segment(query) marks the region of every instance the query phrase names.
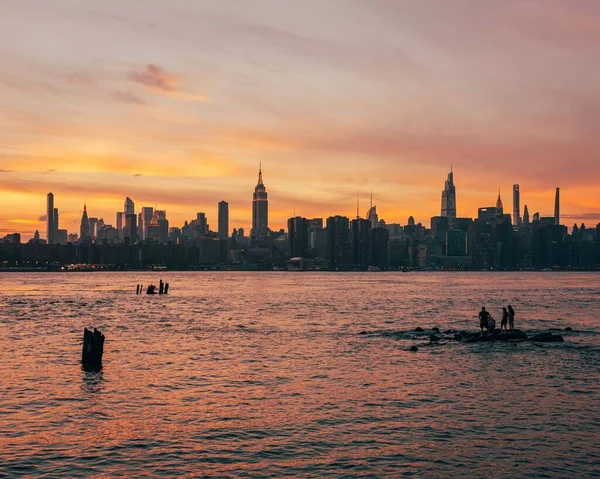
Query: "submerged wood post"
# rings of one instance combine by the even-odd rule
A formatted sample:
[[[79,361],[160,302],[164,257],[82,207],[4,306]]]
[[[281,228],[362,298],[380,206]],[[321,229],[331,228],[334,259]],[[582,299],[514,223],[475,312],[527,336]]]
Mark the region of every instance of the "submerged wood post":
[[[168,294],[169,284],[170,283],[165,283],[164,290],[164,294]]]
[[[136,295],[138,295],[140,291],[140,284],[137,284],[136,289]]]
[[[82,363],[85,371],[99,371],[102,366],[102,362],[103,348],[105,337],[101,332],[94,328],[93,332],[84,327],[84,332],[82,354]]]
[[[151,295],[152,294],[156,294],[156,290],[155,292],[156,287],[155,285],[149,284],[146,293],[147,294]]]
[[[159,294],[163,294],[164,292],[164,284],[162,279],[160,279],[159,282]]]

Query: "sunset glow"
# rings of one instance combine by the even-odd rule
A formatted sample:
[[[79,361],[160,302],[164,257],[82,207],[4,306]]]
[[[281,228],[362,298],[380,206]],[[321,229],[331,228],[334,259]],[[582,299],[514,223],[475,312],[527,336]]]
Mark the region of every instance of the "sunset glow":
[[[159,1],[3,0],[0,18],[0,200],[0,235],[20,231],[27,240],[37,228],[45,236],[46,193],[53,191],[62,227],[77,233],[84,202],[91,215],[113,225],[127,195],[135,201],[137,211],[144,204],[166,210],[172,227],[205,211],[211,227],[216,226],[218,200],[230,203],[230,226],[250,229],[252,196],[260,159],[269,196],[269,227],[279,230],[294,212],[305,217],[354,216],[358,194],[363,215],[372,189],[380,219],[404,224],[410,214],[428,226],[430,216],[440,215],[440,193],[451,164],[455,173],[458,216],[476,216],[478,207],[494,205],[499,187],[510,210],[512,183],[521,184],[521,203],[532,211],[551,216],[555,187],[561,186],[563,223],[600,223],[600,82],[600,5],[592,0],[539,2],[476,0],[444,1],[333,0],[326,2],[208,2],[191,0]]]

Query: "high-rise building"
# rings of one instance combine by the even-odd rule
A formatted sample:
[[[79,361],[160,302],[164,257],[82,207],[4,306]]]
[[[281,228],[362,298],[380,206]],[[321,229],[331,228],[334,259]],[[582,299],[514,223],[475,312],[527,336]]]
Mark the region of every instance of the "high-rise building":
[[[258,184],[257,182],[253,196],[252,209],[252,225],[251,236],[254,237],[265,236],[269,234],[268,221],[268,197],[262,176],[262,168],[260,165],[259,170]]]
[[[50,192],[47,196],[47,219],[46,217],[47,223],[47,244],[54,244],[54,233],[56,229],[54,217],[54,195]]]
[[[160,228],[160,243],[166,244],[169,240],[169,222],[166,216],[166,210],[156,210],[156,214],[158,219],[158,223]]]
[[[498,194],[497,203],[496,202],[495,213],[496,217],[501,218],[504,216],[503,207],[503,203],[501,199],[500,192],[499,190]]]
[[[60,243],[59,238],[58,240],[57,234],[59,230],[59,212],[58,208],[54,208],[53,220],[54,224],[54,230],[52,235],[53,243]]]
[[[371,191],[370,207],[367,213],[366,218],[370,223],[371,224],[371,228],[376,228],[378,225],[379,219],[378,221],[378,216],[376,210],[376,206],[373,205],[373,196]]]
[[[556,189],[555,197],[554,218],[554,224],[559,225],[560,225],[560,190],[558,186]]]
[[[453,224],[457,216],[456,207],[456,195],[455,186],[453,182],[453,172],[451,168],[450,174],[449,172],[442,194],[441,215],[443,217],[447,217],[450,224]]]
[[[520,188],[518,184],[514,184],[513,187],[513,225],[517,226],[521,226],[522,220],[521,222],[520,209]]]
[[[371,251],[370,266],[374,266],[383,269],[387,269],[389,265],[389,232],[387,228],[381,227],[376,227],[371,230]]]
[[[160,244],[161,240],[161,236],[160,225],[159,225],[157,212],[155,210],[152,217],[146,226],[146,239],[154,241]]]
[[[153,219],[154,211],[152,207],[142,207],[140,222],[139,227],[141,239],[144,240],[147,238],[147,228],[150,223]]]
[[[133,201],[128,197],[126,197],[124,204],[124,214],[125,216],[136,213],[135,212],[135,206]]]
[[[525,204],[524,210],[522,224],[523,226],[528,227],[530,224],[530,217],[527,204],[526,206]]]
[[[308,232],[309,228],[307,219],[299,216],[288,219],[288,235],[290,258],[295,258],[299,257],[306,258],[309,246],[308,242],[309,238]]]
[[[344,270],[348,268],[349,254],[349,218],[341,216],[336,216],[327,218],[327,253],[330,269],[337,270]]]
[[[309,232],[312,231],[319,230],[323,229],[323,219],[321,218],[314,218],[312,219],[308,219],[308,222]]]
[[[123,240],[124,239],[123,230],[123,212],[117,212],[116,215],[116,224],[117,236],[119,240]]]
[[[86,205],[84,204],[83,212],[80,224],[80,242],[89,242],[90,238],[90,227],[89,222]]]
[[[220,201],[218,204],[218,231],[219,239],[223,240],[227,240],[229,237],[229,212],[228,203],[224,201]]]
[[[134,214],[125,215],[125,219],[124,238],[125,242],[131,245],[135,244],[137,241],[137,216]]]
[[[201,212],[200,212],[198,213],[197,214],[197,231],[198,235],[203,236],[207,235],[208,233],[208,226],[207,219],[205,213]]]
[[[351,221],[351,240],[352,262],[355,268],[363,269],[365,270],[370,266],[371,254],[371,223],[368,219],[357,218]]]
[[[94,217],[90,217],[88,221],[89,221],[89,236],[91,240],[95,240],[98,234],[97,233],[97,226],[98,218]]]

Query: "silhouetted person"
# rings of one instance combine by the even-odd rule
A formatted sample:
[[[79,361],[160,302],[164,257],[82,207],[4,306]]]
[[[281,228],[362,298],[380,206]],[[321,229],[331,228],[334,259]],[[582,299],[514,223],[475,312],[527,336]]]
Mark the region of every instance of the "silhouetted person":
[[[488,328],[488,334],[494,334],[495,330],[495,325],[496,323],[493,317],[489,316],[487,330]]]
[[[484,328],[488,328],[489,319],[491,318],[490,314],[486,311],[485,307],[482,307],[481,312],[480,310],[479,316],[481,332],[483,335],[483,332]]]
[[[504,329],[506,332],[507,330],[509,318],[509,313],[506,307],[503,307],[502,319],[501,320],[500,330]]]
[[[511,305],[508,305],[507,309],[508,311],[508,317],[509,327],[512,332],[514,329],[514,324],[515,312]]]

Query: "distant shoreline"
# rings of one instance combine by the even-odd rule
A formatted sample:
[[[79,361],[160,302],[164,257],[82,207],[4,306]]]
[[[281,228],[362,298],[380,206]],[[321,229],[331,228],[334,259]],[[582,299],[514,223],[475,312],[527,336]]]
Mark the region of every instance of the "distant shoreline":
[[[409,273],[446,273],[450,274],[473,273],[579,273],[587,272],[588,273],[600,272],[600,269],[565,269],[555,270],[551,269],[531,270],[450,270],[415,269],[407,271],[397,270],[386,270],[374,272],[369,271],[355,270],[336,271],[328,270],[292,271],[288,270],[256,269],[146,269],[112,269],[108,268],[86,269],[72,269],[68,270],[41,268],[0,268],[0,273],[61,273],[65,274],[74,273],[184,273],[213,273],[217,272],[240,273],[284,273],[291,274],[314,273],[333,273],[346,274],[350,273],[381,274],[400,273],[404,274]]]

